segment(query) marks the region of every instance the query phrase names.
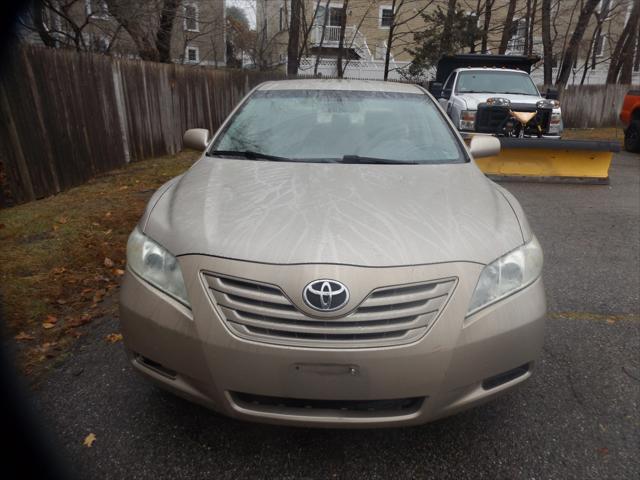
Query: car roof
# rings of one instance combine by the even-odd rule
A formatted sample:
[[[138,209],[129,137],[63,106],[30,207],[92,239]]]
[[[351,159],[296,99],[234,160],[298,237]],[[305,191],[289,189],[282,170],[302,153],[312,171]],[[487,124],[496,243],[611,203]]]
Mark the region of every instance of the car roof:
[[[497,71],[502,72],[517,73],[526,75],[530,75],[526,72],[518,69],[510,69],[498,67],[464,67],[455,69],[456,72],[465,71]]]
[[[259,85],[258,90],[325,90],[348,91],[369,91],[399,93],[420,94],[425,94],[421,88],[414,84],[384,81],[366,80],[330,79],[296,79],[294,80],[289,80],[269,81]]]

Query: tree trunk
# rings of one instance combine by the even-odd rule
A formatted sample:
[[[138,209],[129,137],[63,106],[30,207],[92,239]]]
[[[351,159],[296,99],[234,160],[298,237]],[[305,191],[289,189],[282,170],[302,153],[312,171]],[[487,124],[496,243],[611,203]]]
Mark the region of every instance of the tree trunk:
[[[542,27],[543,55],[543,67],[544,85],[548,87],[548,86],[552,85],[553,69],[553,45],[551,37],[551,0],[542,0],[542,11],[541,15]]]
[[[165,63],[172,63],[171,52],[171,44],[173,27],[178,7],[180,6],[181,0],[164,0],[162,8],[158,30],[156,36],[156,46],[158,53],[158,61]]]
[[[531,10],[531,14],[529,26],[527,33],[529,40],[529,47],[526,53],[528,56],[533,54],[534,41],[534,37],[533,33],[534,33],[536,17],[537,5],[537,0],[533,0],[533,5]]]
[[[389,28],[387,39],[387,44],[385,53],[384,76],[385,82],[388,78],[390,58],[391,54],[391,49],[393,41],[393,37],[395,26],[396,2],[396,0],[392,0],[392,17],[391,24]]]
[[[578,53],[579,46],[589,22],[589,20],[600,0],[586,0],[581,11],[575,28],[564,53],[562,65],[558,76],[557,85],[564,86],[568,82],[573,66],[574,61]]]
[[[621,71],[624,70],[624,75],[631,79],[633,60],[633,49],[636,43],[636,35],[640,11],[640,3],[636,2],[633,6],[631,13],[619,38],[612,54],[606,81],[607,84],[617,83]],[[628,68],[622,68],[627,64]],[[625,57],[631,57],[629,60]]]
[[[321,37],[317,50],[314,68],[314,76],[317,76],[318,72],[318,69],[320,61],[321,53],[325,36],[327,22],[328,22],[330,0],[326,0],[324,14]]]
[[[629,56],[633,57],[633,47],[635,44],[635,33],[637,29],[638,15],[640,12],[640,5],[637,1],[634,5],[630,15],[612,53],[606,81],[609,84],[617,83],[618,78],[626,60],[625,53]]]
[[[487,53],[488,36],[494,0],[486,0],[485,5],[485,11],[482,36],[481,51],[483,54]]]
[[[451,31],[453,24],[455,14],[456,4],[456,0],[448,0],[447,13],[443,30],[443,33],[441,37],[440,48],[441,52],[447,51],[451,40]]]
[[[526,4],[525,25],[525,36],[524,41],[523,54],[526,55],[530,47],[529,38],[530,21],[531,15],[531,0],[526,0]]]
[[[54,37],[50,34],[48,29],[45,25],[43,11],[45,7],[41,1],[35,1],[32,6],[32,12],[33,22],[39,36],[44,45],[48,47],[56,47],[57,43]]]
[[[302,0],[291,0],[291,7],[289,33],[287,56],[288,54],[287,63],[287,75],[297,75],[299,63],[298,62],[298,56],[300,45],[300,30],[301,8],[301,4]]]
[[[507,49],[508,43],[511,37],[511,32],[513,24],[513,18],[514,18],[517,0],[510,0],[509,3],[505,21],[504,29],[503,29],[500,43],[498,53],[504,55]]]
[[[344,41],[346,29],[347,13],[348,4],[348,0],[345,0],[342,7],[341,23],[340,28],[339,40],[337,56],[337,74],[338,78],[343,78],[344,74],[343,68],[344,48]]]

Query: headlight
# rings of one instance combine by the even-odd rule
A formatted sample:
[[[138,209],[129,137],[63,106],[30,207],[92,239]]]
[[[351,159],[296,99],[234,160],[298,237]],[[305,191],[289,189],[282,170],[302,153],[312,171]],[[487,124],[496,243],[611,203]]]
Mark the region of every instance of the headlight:
[[[507,107],[511,105],[511,103],[509,99],[501,97],[491,97],[486,100],[487,105],[498,106],[503,106]]]
[[[541,274],[543,262],[543,254],[539,243],[534,235],[531,241],[499,258],[485,267],[481,273],[470,303],[467,315],[471,315],[481,309],[533,283]]]
[[[190,306],[181,270],[176,258],[163,247],[144,235],[137,226],[129,237],[127,245],[127,263],[130,269],[152,285],[174,298],[186,306]]]
[[[557,108],[560,106],[560,102],[558,100],[546,99],[542,99],[537,102],[536,105],[537,108],[546,109],[552,109]]]
[[[459,130],[475,130],[475,125],[476,111],[470,110],[463,110],[460,115]]]

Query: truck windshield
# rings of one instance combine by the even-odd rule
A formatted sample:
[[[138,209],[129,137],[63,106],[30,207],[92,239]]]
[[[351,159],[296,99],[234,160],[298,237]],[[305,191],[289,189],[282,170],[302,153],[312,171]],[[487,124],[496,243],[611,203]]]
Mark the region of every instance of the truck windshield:
[[[460,71],[458,82],[456,86],[456,93],[488,93],[517,94],[539,96],[539,92],[530,77],[524,73],[496,71]]]
[[[369,91],[320,90],[256,90],[234,115],[207,154],[243,159],[282,161],[359,163],[466,163],[467,158],[458,140],[432,100],[427,95]]]

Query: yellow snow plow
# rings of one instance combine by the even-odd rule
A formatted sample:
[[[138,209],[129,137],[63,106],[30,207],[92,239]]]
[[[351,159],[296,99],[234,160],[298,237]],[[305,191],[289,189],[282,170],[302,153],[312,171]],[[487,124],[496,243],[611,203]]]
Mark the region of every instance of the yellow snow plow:
[[[602,184],[609,184],[609,169],[614,152],[620,152],[620,146],[617,142],[603,141],[565,140],[538,138],[523,138],[499,137],[501,148],[500,155],[476,159],[476,163],[487,176],[499,180],[510,180]]]

